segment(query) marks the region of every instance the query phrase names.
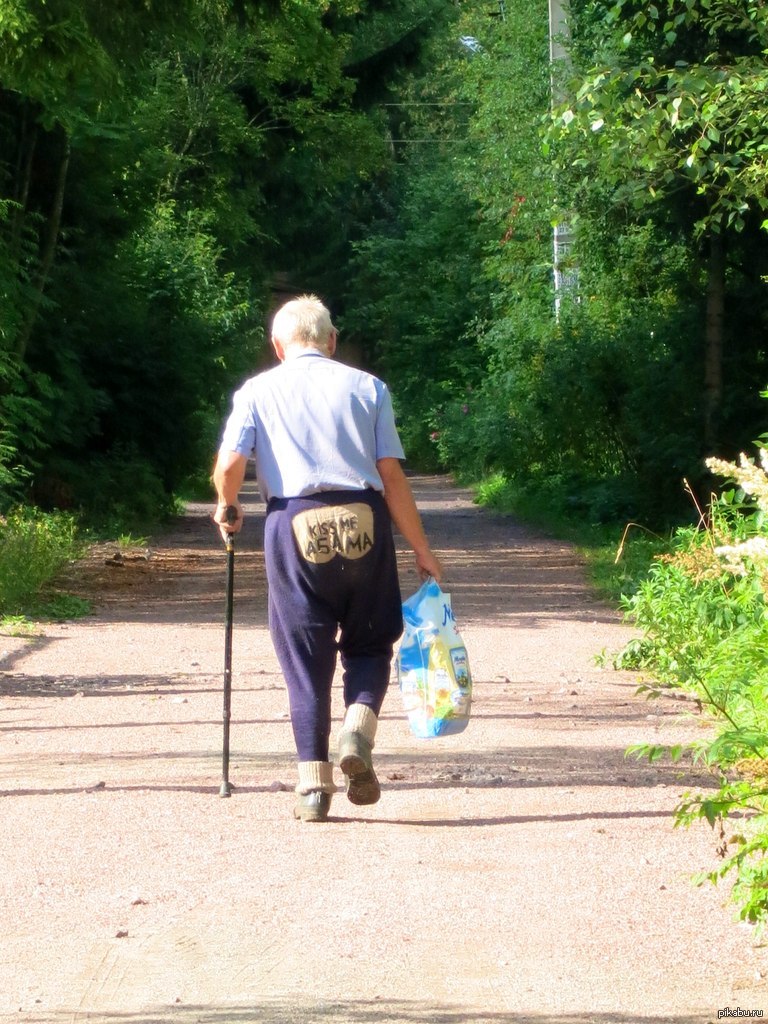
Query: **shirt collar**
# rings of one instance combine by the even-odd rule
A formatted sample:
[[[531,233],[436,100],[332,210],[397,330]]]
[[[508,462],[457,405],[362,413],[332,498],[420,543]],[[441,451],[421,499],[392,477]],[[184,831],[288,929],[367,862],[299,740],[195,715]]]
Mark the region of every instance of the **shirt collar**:
[[[286,358],[284,362],[290,363],[300,359],[311,358],[329,359],[330,357],[319,351],[312,349],[307,349],[294,352]]]

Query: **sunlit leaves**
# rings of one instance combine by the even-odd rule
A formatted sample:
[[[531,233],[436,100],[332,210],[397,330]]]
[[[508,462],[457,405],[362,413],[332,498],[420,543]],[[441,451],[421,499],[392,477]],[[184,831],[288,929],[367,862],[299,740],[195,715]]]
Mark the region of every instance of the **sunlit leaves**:
[[[756,43],[768,45],[768,28],[763,10],[752,4],[737,18],[733,6],[722,1],[675,3],[649,7],[626,0],[613,6],[610,19],[619,35],[612,62],[591,70],[575,87],[575,101],[555,112],[551,131],[565,162],[593,163],[636,203],[658,199],[667,190],[687,181],[705,201],[698,223],[700,229],[722,224],[740,228],[748,208],[768,209],[768,174],[765,157],[768,147],[768,123],[764,117],[768,70],[762,54],[750,52]],[[697,24],[707,31],[705,46],[693,59],[689,43],[677,55],[667,49],[678,41],[678,33]],[[741,32],[742,44],[730,36],[721,45],[718,33]],[[628,178],[634,178],[634,186],[625,187]]]
[[[722,866],[702,878],[715,882],[732,873],[736,880],[733,893],[743,919],[762,925],[768,922],[768,899],[764,869],[768,844],[768,580],[765,561],[766,523],[753,503],[728,492],[710,507],[707,528],[677,530],[672,554],[657,562],[635,596],[626,603],[630,616],[642,631],[643,667],[669,689],[677,690],[706,715],[711,729],[686,748],[695,761],[708,766],[721,782],[716,793],[686,794],[676,809],[676,824],[689,825],[702,819],[717,832]],[[667,756],[677,760],[683,748],[656,744],[633,745],[626,753],[656,761]],[[741,473],[765,487],[765,475],[745,462],[741,468],[715,463],[716,472]],[[727,837],[725,826],[729,818],[739,819],[739,831]],[[735,562],[731,552],[743,553]]]

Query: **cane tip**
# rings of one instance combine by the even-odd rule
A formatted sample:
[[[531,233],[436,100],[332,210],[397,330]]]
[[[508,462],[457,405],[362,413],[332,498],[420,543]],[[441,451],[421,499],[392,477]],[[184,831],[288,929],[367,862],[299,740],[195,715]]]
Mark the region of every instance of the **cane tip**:
[[[222,782],[219,792],[219,797],[230,797],[232,793],[232,785],[228,782],[224,781],[226,782]]]

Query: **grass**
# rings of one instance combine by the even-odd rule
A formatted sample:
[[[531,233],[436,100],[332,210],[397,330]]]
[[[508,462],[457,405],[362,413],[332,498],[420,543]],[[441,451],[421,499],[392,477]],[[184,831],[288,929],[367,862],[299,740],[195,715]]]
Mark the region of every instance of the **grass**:
[[[68,513],[56,512],[48,513],[32,507],[20,507],[10,511],[5,518],[0,518],[0,625],[6,632],[12,631],[18,636],[24,629],[24,622],[30,619],[62,619],[86,614],[90,606],[81,599],[64,594],[51,594],[49,588],[51,582],[65,566],[81,557],[85,549],[76,518]]]
[[[39,631],[37,624],[25,615],[6,615],[0,617],[0,634],[9,636],[22,637],[29,637],[38,635]]]
[[[145,536],[136,536],[129,532],[120,534],[115,538],[115,543],[121,552],[147,547],[149,539]]]
[[[212,483],[210,472],[201,472],[191,475],[183,482],[178,491],[178,499],[182,502],[214,502],[216,493]]]

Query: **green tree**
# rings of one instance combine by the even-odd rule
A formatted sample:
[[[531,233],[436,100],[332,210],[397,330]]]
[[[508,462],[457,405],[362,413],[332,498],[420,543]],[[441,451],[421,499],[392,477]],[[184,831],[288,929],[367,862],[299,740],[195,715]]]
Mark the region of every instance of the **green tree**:
[[[109,453],[145,480],[152,478],[167,493],[186,472],[208,460],[227,393],[258,357],[270,277],[287,265],[298,283],[313,273],[321,277],[343,231],[336,225],[339,196],[381,163],[386,146],[365,114],[351,106],[356,83],[344,68],[358,17],[356,3],[191,0],[182,4],[125,0],[106,8],[95,0],[4,1],[0,7],[0,253],[0,386],[4,391],[0,424],[0,456],[7,496],[32,476],[35,497],[47,503],[74,502],[121,486]],[[323,216],[328,240],[310,263],[305,240]]]
[[[624,208],[629,216],[643,216],[643,209],[660,204],[687,216],[691,230],[706,254],[706,302],[703,355],[703,409],[705,446],[716,443],[723,397],[723,372],[728,254],[735,235],[756,225],[768,209],[768,180],[765,169],[768,135],[763,111],[768,80],[764,56],[768,45],[768,19],[762,5],[748,0],[668,0],[654,4],[623,0],[608,7],[592,2],[574,5],[577,25],[576,57],[593,63],[574,78],[571,99],[556,111],[550,135],[568,206],[577,206],[596,178],[610,193],[610,203]]]
[[[407,17],[395,35],[399,52],[400,73],[375,93],[374,108],[379,128],[389,144],[390,164],[373,177],[367,192],[369,224],[361,237],[352,236],[351,282],[345,290],[342,330],[368,348],[378,369],[392,386],[408,458],[425,467],[437,465],[440,423],[448,406],[468,407],[471,393],[481,379],[482,359],[478,349],[476,317],[487,305],[487,288],[481,270],[485,232],[477,205],[461,180],[461,168],[467,154],[469,101],[459,95],[461,65],[468,59],[459,42],[459,18],[456,10],[414,6],[405,9],[416,22],[410,31]],[[373,27],[384,35],[388,24],[374,21]],[[374,94],[370,84],[365,94]]]

